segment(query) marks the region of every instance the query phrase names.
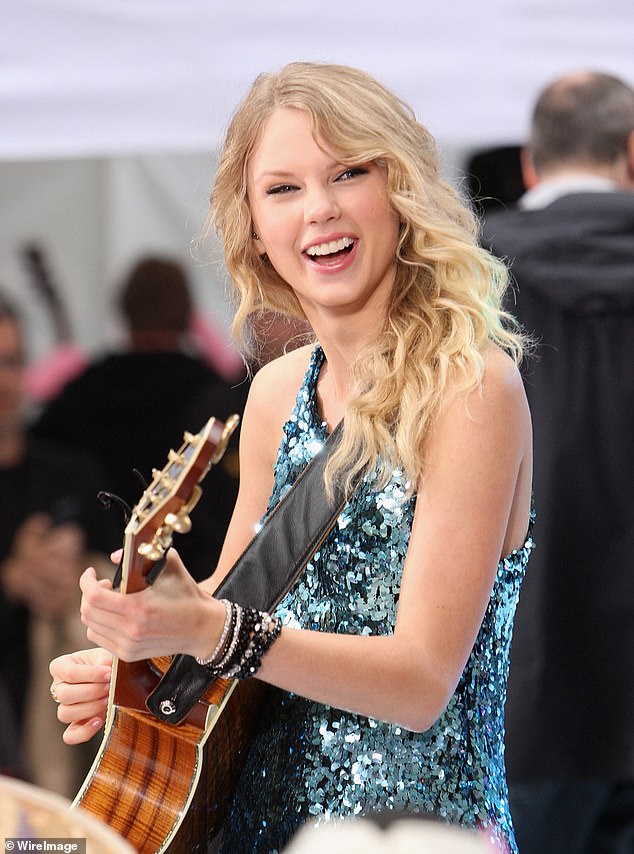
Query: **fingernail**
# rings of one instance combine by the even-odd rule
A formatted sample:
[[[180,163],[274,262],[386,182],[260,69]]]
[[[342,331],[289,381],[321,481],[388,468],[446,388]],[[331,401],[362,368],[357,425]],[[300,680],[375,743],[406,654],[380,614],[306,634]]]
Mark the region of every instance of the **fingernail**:
[[[90,726],[94,728],[98,728],[101,725],[102,721],[100,718],[95,718],[90,722]]]
[[[109,682],[111,680],[112,672],[110,668],[109,670],[105,671],[104,676],[104,680],[105,682]]]

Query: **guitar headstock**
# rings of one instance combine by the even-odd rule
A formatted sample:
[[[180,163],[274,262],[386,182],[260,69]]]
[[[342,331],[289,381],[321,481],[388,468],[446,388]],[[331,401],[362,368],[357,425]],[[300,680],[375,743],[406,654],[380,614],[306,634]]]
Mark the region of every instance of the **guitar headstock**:
[[[165,467],[161,470],[154,470],[152,480],[135,506],[125,530],[125,537],[121,587],[122,592],[134,592],[146,586],[146,577],[154,564],[162,558],[171,545],[173,533],[187,533],[191,527],[189,515],[202,493],[199,483],[207,473],[211,465],[219,461],[239,420],[238,415],[231,415],[225,423],[211,417],[198,434],[185,433],[183,443],[177,451],[170,450]]]
[[[51,274],[45,250],[39,245],[35,243],[29,243],[22,247],[21,256],[30,275],[31,284],[46,303],[50,311],[55,328],[56,335],[59,342],[69,342],[73,340],[70,318],[63,301],[60,290]]]

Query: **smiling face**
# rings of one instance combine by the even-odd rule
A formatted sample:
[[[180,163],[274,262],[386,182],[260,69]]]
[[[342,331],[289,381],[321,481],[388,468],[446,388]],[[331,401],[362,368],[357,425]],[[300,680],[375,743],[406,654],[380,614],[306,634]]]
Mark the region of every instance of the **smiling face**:
[[[255,242],[259,252],[265,253],[277,272],[292,288],[311,323],[325,315],[359,317],[373,329],[383,316],[395,279],[399,220],[389,201],[385,171],[374,162],[345,166],[314,137],[309,114],[299,109],[280,107],[273,112],[265,124],[248,166],[248,193],[251,212],[258,238]]]

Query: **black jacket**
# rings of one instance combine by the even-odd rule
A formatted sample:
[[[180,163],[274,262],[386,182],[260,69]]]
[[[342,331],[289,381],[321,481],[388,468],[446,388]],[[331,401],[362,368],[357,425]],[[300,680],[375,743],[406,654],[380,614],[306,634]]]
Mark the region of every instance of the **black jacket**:
[[[581,776],[634,781],[634,395],[634,192],[568,194],[541,210],[492,213],[483,227],[483,244],[510,263],[517,288],[508,308],[538,340],[536,354],[524,367],[525,384],[533,418],[535,449],[534,487],[537,521],[535,532],[536,546],[521,594],[513,642],[507,705],[507,764],[510,780]]]

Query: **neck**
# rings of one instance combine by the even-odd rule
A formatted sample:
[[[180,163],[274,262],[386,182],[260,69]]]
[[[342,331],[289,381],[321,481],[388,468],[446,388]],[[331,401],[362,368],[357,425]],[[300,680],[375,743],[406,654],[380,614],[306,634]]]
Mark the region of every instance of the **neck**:
[[[628,173],[625,161],[618,160],[611,164],[569,164],[554,168],[543,170],[536,174],[536,184],[573,179],[576,177],[599,178],[611,181],[620,187],[626,189],[631,189],[631,184],[628,180]]]
[[[352,373],[352,366],[359,352],[359,344],[347,345],[338,340],[333,340],[326,337],[326,339],[319,338],[325,357],[325,362],[320,372],[317,385],[317,397],[320,411],[323,417],[327,421],[329,428],[333,429],[343,416],[350,401],[355,397],[357,390]]]
[[[374,305],[374,311],[368,309],[354,313],[343,311],[339,314],[327,309],[315,309],[311,306],[303,306],[309,325],[322,347],[330,365],[341,376],[345,387],[349,367],[356,359],[363,347],[377,338],[381,331],[385,312],[382,307]]]
[[[183,333],[179,331],[169,330],[132,330],[130,333],[130,343],[133,350],[139,352],[166,351],[179,351],[182,346]]]
[[[348,404],[358,393],[352,373],[352,367],[362,349],[380,334],[386,313],[386,307],[376,299],[367,302],[359,310],[335,309],[309,304],[301,304],[312,329],[324,352],[326,361],[320,372],[317,388],[317,394],[321,414],[332,429],[342,417]]]

